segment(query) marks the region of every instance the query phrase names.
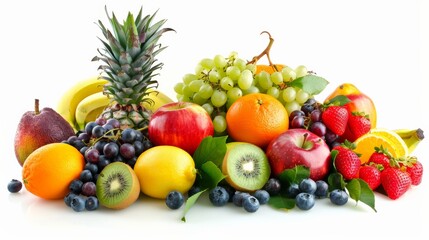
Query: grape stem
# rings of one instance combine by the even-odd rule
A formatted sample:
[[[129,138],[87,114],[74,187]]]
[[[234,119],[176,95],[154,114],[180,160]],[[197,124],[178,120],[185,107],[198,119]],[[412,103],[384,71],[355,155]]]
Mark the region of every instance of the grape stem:
[[[247,62],[251,64],[256,64],[258,60],[264,56],[264,55],[267,57],[269,65],[275,69],[275,71],[279,71],[278,70],[275,64],[272,63],[269,52],[274,42],[274,40],[269,32],[265,31],[263,31],[262,33],[261,31],[261,36],[264,33],[268,34],[269,38],[269,42],[267,47],[258,55],[253,57],[251,61]]]

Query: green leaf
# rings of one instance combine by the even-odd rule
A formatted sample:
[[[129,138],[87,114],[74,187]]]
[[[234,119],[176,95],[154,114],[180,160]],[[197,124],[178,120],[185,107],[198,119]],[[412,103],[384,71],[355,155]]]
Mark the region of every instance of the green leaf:
[[[350,102],[351,101],[347,96],[343,95],[338,95],[328,101],[326,104],[329,105],[342,106]]]
[[[310,175],[310,169],[302,165],[298,165],[293,168],[284,170],[279,176],[279,178],[280,182],[285,183],[289,183],[287,184],[294,183],[298,183],[302,180],[308,178]]]
[[[209,161],[204,163],[201,167],[200,171],[201,177],[201,182],[200,182],[202,187],[213,188],[217,186],[219,182],[223,180],[225,177],[219,167],[214,164],[213,162]]]
[[[349,181],[346,186],[347,189],[351,198],[355,200],[356,202],[360,201],[372,208],[376,213],[377,211],[375,208],[375,197],[373,192],[366,182],[364,180],[357,178],[356,178]]]
[[[268,204],[274,208],[279,209],[293,209],[295,206],[295,200],[291,198],[288,198],[280,195],[276,195],[270,197]]]
[[[226,142],[227,136],[215,137],[209,136],[204,138],[194,153],[193,157],[197,169],[200,169],[203,164],[210,161],[214,163],[216,166],[220,167],[226,152]]]
[[[322,92],[325,88],[329,82],[325,79],[321,77],[313,75],[308,75],[301,77],[294,80],[290,82],[290,86],[299,88],[311,95],[316,95]]]
[[[186,214],[189,210],[196,202],[202,193],[206,191],[208,189],[205,189],[201,191],[196,193],[187,199],[184,210],[183,216],[181,220],[184,222],[186,222]]]
[[[343,177],[340,173],[336,172],[332,173],[328,176],[328,181],[329,191],[331,191],[335,189],[340,189],[344,190],[346,186],[346,183]]]

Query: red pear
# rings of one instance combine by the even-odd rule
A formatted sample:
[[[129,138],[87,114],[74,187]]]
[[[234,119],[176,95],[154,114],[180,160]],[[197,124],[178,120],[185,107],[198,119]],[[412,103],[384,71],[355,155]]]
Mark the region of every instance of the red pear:
[[[35,99],[35,107],[34,111],[28,111],[23,114],[18,125],[14,141],[14,147],[16,158],[22,167],[26,159],[33,151],[40,147],[49,143],[60,142],[76,134],[70,124],[60,115],[56,111],[51,108],[46,107],[39,111],[39,100]]]

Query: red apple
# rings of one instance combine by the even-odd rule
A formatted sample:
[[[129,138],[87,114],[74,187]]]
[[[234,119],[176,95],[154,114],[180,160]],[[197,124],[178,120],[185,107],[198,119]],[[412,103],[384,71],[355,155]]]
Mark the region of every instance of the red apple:
[[[290,129],[280,135],[271,141],[266,150],[266,154],[269,160],[272,172],[274,176],[278,176],[285,170],[293,168],[296,166],[300,165],[308,167],[310,171],[310,178],[314,180],[321,180],[328,174],[331,165],[330,150],[328,146],[322,138],[306,129],[297,128],[295,129]]]
[[[178,147],[183,149],[192,155],[195,151],[203,139],[208,136],[213,136],[214,132],[213,124],[210,116],[203,107],[195,103],[187,102],[172,102],[164,105],[159,108],[152,114],[150,122],[149,121],[148,132],[150,141],[155,145],[169,145]]]

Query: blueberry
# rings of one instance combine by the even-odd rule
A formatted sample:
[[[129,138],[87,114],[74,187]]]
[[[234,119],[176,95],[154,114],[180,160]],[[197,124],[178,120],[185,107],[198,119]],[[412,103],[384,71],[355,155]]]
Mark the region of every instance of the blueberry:
[[[305,179],[303,179],[299,184],[299,188],[300,192],[306,192],[304,193],[314,194],[317,188],[316,182],[313,180],[309,178]]]
[[[69,207],[71,207],[71,203],[73,198],[77,196],[75,193],[71,192],[69,192],[64,198],[64,200],[65,204]]]
[[[84,197],[80,196],[81,195],[75,195],[71,200],[71,204],[70,202],[71,207],[74,211],[79,212],[83,211],[85,208],[85,201]]]
[[[228,202],[232,202],[233,198],[232,200],[234,194],[236,190],[233,187],[229,185],[223,185],[223,186],[227,192],[229,196]]]
[[[302,210],[308,210],[312,208],[315,204],[315,196],[312,194],[304,192],[302,192],[298,194],[295,199],[296,201],[296,206]]]
[[[69,186],[69,190],[72,192],[76,194],[80,194],[82,190],[83,183],[80,179],[76,179],[72,181]]]
[[[251,195],[249,194],[250,193],[237,191],[233,194],[232,201],[235,206],[242,207],[243,205],[243,199]]]
[[[16,193],[20,191],[22,188],[22,182],[18,180],[14,179],[12,179],[8,184],[7,189],[8,187],[8,191],[12,193]]]
[[[165,200],[166,205],[171,209],[178,209],[183,205],[185,200],[183,195],[181,192],[177,191],[170,191]]]
[[[251,213],[256,212],[259,208],[260,204],[257,198],[253,196],[249,195],[251,196],[244,197],[243,202],[243,207],[246,211]]]
[[[93,196],[89,196],[85,201],[85,209],[89,211],[92,211],[98,209],[99,205],[99,202],[97,197]]]
[[[317,180],[316,183],[317,188],[314,194],[318,198],[326,198],[328,194],[328,185],[325,181],[321,180]]]
[[[279,194],[281,189],[281,184],[279,180],[275,178],[270,178],[264,186],[263,189],[267,191],[271,196]]]
[[[224,187],[220,186],[216,186],[216,187],[212,189],[209,193],[209,199],[214,206],[222,206],[229,202],[229,195],[227,191]]]
[[[286,195],[291,198],[295,198],[300,192],[299,185],[295,183],[291,183],[287,189],[286,190]]]
[[[86,169],[90,171],[93,175],[97,174],[99,171],[98,165],[93,163],[88,163],[90,162],[86,163],[84,170],[85,169]]]
[[[194,185],[189,189],[188,193],[188,197],[190,197],[195,194],[201,191],[202,190],[199,186],[195,185]]]
[[[330,200],[331,202],[336,205],[341,205],[339,206],[346,204],[348,200],[348,194],[343,190],[339,189],[335,189],[329,194]]]
[[[83,183],[93,181],[93,176],[90,170],[86,169],[84,169],[80,174],[79,181],[80,179]]]
[[[258,200],[261,205],[265,204],[269,201],[270,197],[270,194],[265,190],[261,190],[263,189],[259,190],[258,190],[253,194]]]

